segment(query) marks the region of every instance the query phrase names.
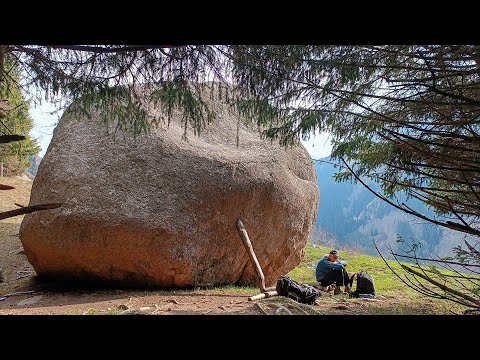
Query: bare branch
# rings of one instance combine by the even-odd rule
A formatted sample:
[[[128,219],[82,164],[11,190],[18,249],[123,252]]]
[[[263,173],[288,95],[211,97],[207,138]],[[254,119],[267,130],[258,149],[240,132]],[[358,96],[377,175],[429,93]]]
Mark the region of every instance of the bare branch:
[[[177,46],[173,45],[127,45],[116,47],[106,47],[102,45],[97,46],[75,45],[49,45],[48,48],[57,49],[70,50],[95,53],[101,54],[114,53],[128,52],[143,51],[155,49],[162,49],[160,50],[171,48],[181,47],[181,45]]]
[[[0,190],[8,190],[15,189],[15,187],[8,185],[0,184]]]
[[[0,143],[9,143],[11,142],[25,140],[26,138],[25,136],[21,135],[0,135]]]
[[[467,264],[459,262],[445,260],[439,259],[426,258],[422,258],[414,256],[403,255],[396,253],[391,253],[395,256],[413,259],[420,260],[438,262],[448,264],[459,265],[469,267],[480,267],[480,265],[474,264]]]
[[[411,273],[422,278],[423,279],[431,283],[437,287],[447,292],[458,296],[474,304],[478,307],[480,307],[480,300],[473,298],[472,297],[454,289],[446,286],[447,285],[442,284],[439,282],[407,266],[402,264],[402,268]]]
[[[0,214],[0,220],[16,216],[34,212],[42,210],[53,209],[60,207],[64,203],[52,203],[50,204],[42,204],[23,207],[19,209],[2,212]]]

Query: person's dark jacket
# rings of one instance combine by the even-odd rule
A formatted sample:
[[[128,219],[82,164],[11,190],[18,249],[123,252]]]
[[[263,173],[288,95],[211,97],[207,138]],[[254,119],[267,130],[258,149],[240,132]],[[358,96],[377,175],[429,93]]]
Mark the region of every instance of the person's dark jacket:
[[[344,270],[345,266],[348,264],[344,261],[338,260],[334,263],[333,263],[328,260],[328,256],[324,256],[318,263],[316,269],[316,279],[319,283],[331,270]]]

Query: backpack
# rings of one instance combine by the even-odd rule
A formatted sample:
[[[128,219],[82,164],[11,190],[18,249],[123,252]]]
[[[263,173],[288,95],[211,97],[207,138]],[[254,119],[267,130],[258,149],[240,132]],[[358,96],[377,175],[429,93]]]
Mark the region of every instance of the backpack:
[[[350,293],[350,297],[361,298],[366,297],[371,298],[375,298],[375,290],[373,278],[367,271],[363,270],[356,274],[357,279],[357,283],[356,290]]]
[[[321,292],[313,287],[309,286],[302,285],[293,280],[286,276],[282,276],[276,283],[276,290],[278,295],[287,297],[292,299],[300,303],[309,304],[313,304],[319,295],[320,297]]]

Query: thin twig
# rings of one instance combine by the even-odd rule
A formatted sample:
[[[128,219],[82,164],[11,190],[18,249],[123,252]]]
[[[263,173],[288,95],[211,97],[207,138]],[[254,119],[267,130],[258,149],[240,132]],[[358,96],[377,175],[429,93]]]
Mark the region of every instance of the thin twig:
[[[417,271],[416,271],[409,267],[405,265],[401,264],[402,268],[408,272],[420,277],[436,286],[437,287],[445,291],[455,295],[468,301],[473,303],[474,304],[478,307],[480,307],[480,300],[478,300],[460,292],[454,289],[448,287]]]
[[[261,310],[264,315],[269,315],[263,308],[260,304],[261,303],[255,303],[255,307],[256,306]]]
[[[36,292],[33,290],[29,291],[23,291],[15,292],[2,295],[5,297],[16,296],[22,295],[29,294]]]

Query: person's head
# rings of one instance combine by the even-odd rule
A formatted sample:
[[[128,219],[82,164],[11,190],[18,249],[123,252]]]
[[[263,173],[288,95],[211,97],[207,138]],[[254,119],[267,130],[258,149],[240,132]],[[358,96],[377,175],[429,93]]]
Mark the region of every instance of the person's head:
[[[339,256],[339,254],[337,250],[331,250],[328,256],[328,260],[332,262],[334,262],[338,260]]]

